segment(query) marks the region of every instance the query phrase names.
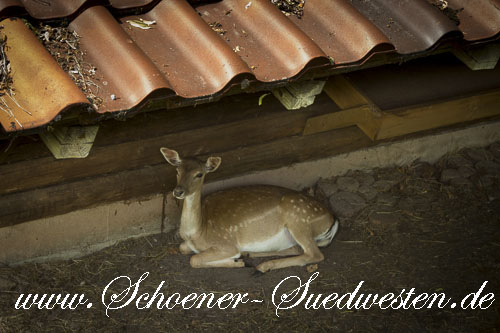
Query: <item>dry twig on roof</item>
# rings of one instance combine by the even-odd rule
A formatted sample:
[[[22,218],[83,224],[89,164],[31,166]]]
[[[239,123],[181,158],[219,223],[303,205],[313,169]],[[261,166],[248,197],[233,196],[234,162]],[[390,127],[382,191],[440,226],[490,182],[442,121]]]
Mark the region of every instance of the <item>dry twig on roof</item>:
[[[4,94],[6,90],[7,91],[11,90],[12,82],[12,78],[10,74],[11,70],[10,69],[10,62],[7,57],[5,51],[7,44],[7,38],[4,34],[4,36],[0,36],[0,94]],[[3,29],[0,25],[0,30]]]
[[[102,98],[98,97],[99,86],[96,82],[96,67],[84,61],[84,53],[80,48],[80,36],[75,32],[64,26],[53,27],[45,24],[41,24],[37,27],[27,24],[35,33],[45,47],[54,58],[60,66],[72,79],[75,83],[83,92],[95,109],[98,109],[102,103]]]
[[[6,53],[7,45],[7,36],[3,34],[0,38],[0,110],[6,113],[10,118],[14,119],[15,122],[11,122],[11,126],[15,129],[17,124],[20,128],[24,128],[15,116],[4,98],[5,95],[12,100],[17,106],[27,114],[32,115],[32,114],[20,105],[16,99],[13,87],[12,88],[13,82],[11,74],[11,69],[10,62],[8,58]],[[0,31],[4,27],[0,26]]]

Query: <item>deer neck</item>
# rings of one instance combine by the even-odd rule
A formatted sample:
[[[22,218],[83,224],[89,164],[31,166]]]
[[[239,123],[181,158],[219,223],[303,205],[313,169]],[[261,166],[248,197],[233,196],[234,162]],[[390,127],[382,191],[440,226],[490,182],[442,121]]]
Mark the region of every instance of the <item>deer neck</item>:
[[[191,239],[197,236],[201,230],[202,219],[201,208],[201,191],[192,194],[184,199],[182,213],[181,215],[180,232],[181,237],[185,240]]]

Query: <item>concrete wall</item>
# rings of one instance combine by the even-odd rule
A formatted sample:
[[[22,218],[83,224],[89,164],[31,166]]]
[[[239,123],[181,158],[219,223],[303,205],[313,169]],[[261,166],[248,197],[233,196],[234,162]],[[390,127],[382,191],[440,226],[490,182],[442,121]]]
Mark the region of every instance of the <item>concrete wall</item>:
[[[78,257],[103,248],[125,239],[160,232],[163,206],[163,195],[157,195],[152,197],[131,202],[119,202],[57,216],[24,223],[0,229],[0,263],[18,263],[26,261],[42,261],[50,259]],[[477,124],[463,129],[445,131],[432,135],[388,143],[320,160],[301,163],[282,168],[256,173],[208,184],[205,188],[205,193],[238,185],[262,183],[278,185],[298,189],[313,185],[318,179],[341,175],[352,169],[367,169],[407,164],[417,159],[432,163],[447,153],[467,147],[485,146],[500,140],[500,121]],[[166,218],[164,222],[165,232],[174,231],[179,221],[180,205],[172,196],[168,194],[165,209]]]

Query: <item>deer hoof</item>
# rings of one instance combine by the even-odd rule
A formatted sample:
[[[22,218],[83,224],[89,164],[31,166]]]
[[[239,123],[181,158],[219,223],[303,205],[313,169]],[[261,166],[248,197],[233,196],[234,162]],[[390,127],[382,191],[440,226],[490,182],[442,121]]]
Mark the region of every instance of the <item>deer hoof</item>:
[[[260,277],[264,275],[264,273],[256,269],[252,274],[252,277],[256,278]]]
[[[236,265],[236,267],[245,267],[245,261],[244,263],[243,259],[234,259],[234,261]]]
[[[263,273],[264,273],[272,269],[272,263],[268,261],[260,264],[256,267],[257,270]]]

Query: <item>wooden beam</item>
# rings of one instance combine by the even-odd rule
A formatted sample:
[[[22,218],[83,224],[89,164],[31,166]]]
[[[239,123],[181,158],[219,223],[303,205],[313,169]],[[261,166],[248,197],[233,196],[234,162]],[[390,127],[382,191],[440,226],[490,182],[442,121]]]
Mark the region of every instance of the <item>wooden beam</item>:
[[[381,114],[378,110],[374,109],[372,105],[362,105],[346,110],[331,113],[314,117],[308,119],[304,128],[303,135],[309,135],[320,132],[352,126],[358,126],[370,139],[375,140],[380,126]]]
[[[331,84],[327,83],[325,90],[330,97],[340,106],[349,108],[344,110],[309,118],[305,125],[303,135],[309,135],[325,131],[352,126],[357,126],[369,137],[373,140],[389,138],[474,120],[500,115],[500,89],[467,97],[458,98],[454,100],[428,105],[386,111],[382,112],[343,78],[336,77],[335,82]]]
[[[342,75],[337,75],[330,78],[325,85],[324,89],[323,89],[326,93],[342,110],[349,109],[360,106],[373,104],[365,95],[350,82],[348,78],[347,78]]]
[[[0,227],[12,225],[26,221],[67,213],[72,211],[115,201],[134,199],[170,190],[175,186],[175,170],[164,161],[156,164],[139,168],[105,174],[89,178],[85,178],[21,192],[10,193],[2,196],[0,202]],[[218,152],[217,155],[222,156],[223,163],[216,173],[210,174],[208,181],[218,180],[245,174],[251,172],[276,168],[307,160],[317,159],[354,150],[375,144],[356,128],[347,128],[332,132],[319,133],[309,136],[296,136],[280,139],[265,143]]]
[[[445,102],[405,109],[395,110],[384,113],[376,139],[381,139],[390,138],[417,132],[480,119],[500,115],[500,89],[494,91],[457,99]]]
[[[455,49],[453,52],[454,55],[472,70],[481,70],[494,69],[497,64],[500,57],[500,43],[494,44],[488,44],[468,49]]]
[[[150,114],[142,121],[120,122],[118,126],[101,125],[92,153],[85,159],[54,160],[52,156],[43,155],[38,158],[30,158],[27,150],[28,157],[17,156],[15,160],[7,160],[5,164],[0,165],[0,195],[52,185],[64,181],[68,182],[105,173],[137,168],[147,165],[153,165],[164,162],[158,148],[165,146],[176,149],[185,156],[190,156],[228,150],[271,141],[290,136],[301,134],[306,120],[310,116],[322,114],[334,105],[326,96],[321,96],[316,104],[302,111],[292,113],[286,110],[276,101],[266,101],[263,106],[258,107],[258,95],[253,102],[255,111],[251,113],[241,110],[246,116],[237,115],[241,112],[234,109],[237,105],[228,110],[217,110],[207,109],[208,113],[197,110],[183,110],[186,115],[179,111],[179,116],[182,120],[170,118],[164,115],[155,116]],[[217,120],[220,116],[224,120]]]
[[[322,131],[331,129],[342,128],[357,125],[370,139],[375,140],[378,130],[381,113],[378,107],[345,77],[341,75],[337,75],[330,78],[325,85],[324,90],[329,97],[343,110],[341,111],[308,119],[304,129],[303,135],[308,135]]]

